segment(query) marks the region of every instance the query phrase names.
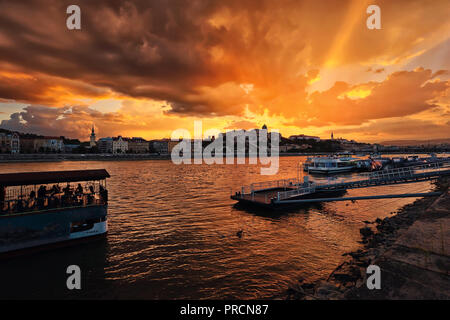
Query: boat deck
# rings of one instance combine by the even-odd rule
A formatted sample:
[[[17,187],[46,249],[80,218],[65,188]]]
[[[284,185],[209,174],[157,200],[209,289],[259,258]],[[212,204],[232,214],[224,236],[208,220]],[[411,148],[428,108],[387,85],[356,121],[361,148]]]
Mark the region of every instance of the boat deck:
[[[283,188],[272,188],[254,192],[249,194],[236,194],[231,196],[231,199],[246,203],[251,203],[256,205],[265,206],[271,206],[273,201],[273,200],[277,198],[279,192],[289,191],[292,190],[296,190],[296,187],[287,187]]]

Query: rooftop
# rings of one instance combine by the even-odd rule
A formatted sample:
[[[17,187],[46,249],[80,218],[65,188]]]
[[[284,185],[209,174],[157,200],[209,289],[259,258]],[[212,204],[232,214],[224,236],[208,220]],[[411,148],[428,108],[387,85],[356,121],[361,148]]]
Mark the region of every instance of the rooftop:
[[[83,170],[61,171],[33,172],[12,173],[0,174],[0,187],[28,185],[70,182],[87,181],[102,180],[110,177],[109,173],[104,169],[95,169],[93,170]]]

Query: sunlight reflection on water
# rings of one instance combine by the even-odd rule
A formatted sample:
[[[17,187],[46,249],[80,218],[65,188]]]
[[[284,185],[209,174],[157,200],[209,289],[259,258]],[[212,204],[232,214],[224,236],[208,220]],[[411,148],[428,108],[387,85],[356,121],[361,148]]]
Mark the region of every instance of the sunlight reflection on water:
[[[36,254],[7,261],[1,264],[0,271],[3,275],[1,297],[51,297],[176,299],[270,298],[280,294],[300,277],[310,280],[325,278],[343,259],[342,254],[359,248],[359,229],[365,224],[361,221],[384,217],[416,199],[396,199],[327,203],[270,215],[239,209],[229,197],[231,191],[256,181],[296,177],[297,163],[305,157],[281,157],[278,176],[259,176],[259,167],[246,165],[175,165],[168,161],[112,161],[0,164],[0,172],[14,172],[106,168],[111,175],[108,184],[110,198],[109,211],[109,232],[106,240],[93,243]],[[386,193],[426,192],[432,187],[428,181],[413,184],[350,190],[346,196]],[[83,273],[83,290],[71,293],[65,289],[65,268],[70,264],[79,264]],[[239,230],[243,230],[242,239],[235,235]]]

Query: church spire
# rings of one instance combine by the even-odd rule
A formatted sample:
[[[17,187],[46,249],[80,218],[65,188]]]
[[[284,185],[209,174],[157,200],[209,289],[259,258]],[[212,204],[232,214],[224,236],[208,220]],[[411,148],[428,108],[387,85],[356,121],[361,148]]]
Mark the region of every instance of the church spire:
[[[92,126],[90,138],[90,147],[94,147],[96,144],[96,137],[94,129],[94,124],[92,124]]]

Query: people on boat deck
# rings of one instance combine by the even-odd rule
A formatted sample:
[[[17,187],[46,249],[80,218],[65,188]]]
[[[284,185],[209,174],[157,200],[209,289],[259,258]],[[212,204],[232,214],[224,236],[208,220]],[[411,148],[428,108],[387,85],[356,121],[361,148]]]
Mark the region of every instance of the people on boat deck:
[[[51,190],[51,195],[59,194],[61,191],[60,187],[58,186],[60,185],[53,185],[52,189]]]
[[[35,190],[31,190],[28,196],[22,199],[21,195],[19,198],[6,206],[6,189],[4,186],[0,186],[0,212],[7,212],[11,210],[16,211],[22,211],[35,209],[56,208],[62,206],[80,206],[88,204],[92,205],[95,201],[95,186],[91,185],[87,188],[90,192],[85,192],[81,183],[78,183],[76,189],[68,183],[62,190],[63,194],[61,194],[61,189],[59,185],[53,185],[51,189],[47,189],[47,186],[41,185],[36,192]],[[106,204],[108,200],[108,192],[101,184],[99,187],[99,195],[102,203]]]
[[[76,193],[79,194],[83,194],[83,188],[80,183],[79,183],[76,189]]]
[[[89,191],[91,192],[86,195],[87,199],[87,204],[89,205],[93,203],[94,201],[94,197],[95,191],[93,186],[91,186],[93,185],[89,186]]]
[[[37,204],[39,209],[42,209],[44,207],[47,190],[46,192],[46,186],[42,185],[41,185],[38,190],[37,195],[38,195]]]
[[[63,191],[65,196],[71,196],[72,194],[72,189],[71,189],[69,184],[67,184],[67,185],[64,189],[63,187]]]
[[[100,196],[104,204],[107,204],[108,200],[108,193],[106,189],[105,189],[101,184],[99,188]]]
[[[41,185],[38,190],[38,194],[37,192],[38,198],[44,198],[46,195],[46,186],[42,185]]]

